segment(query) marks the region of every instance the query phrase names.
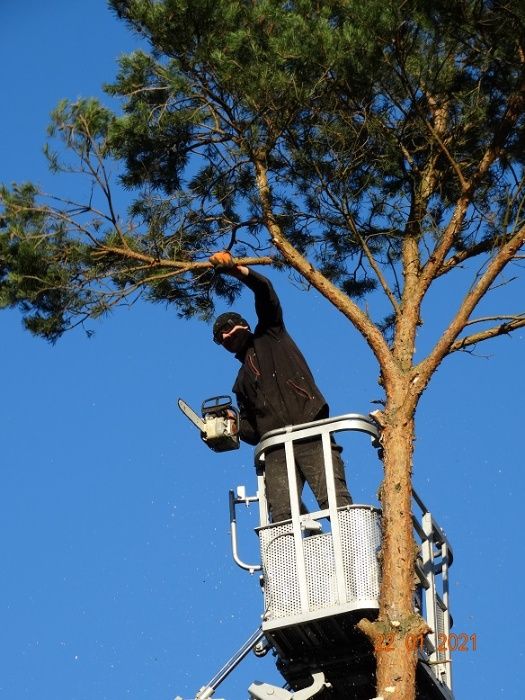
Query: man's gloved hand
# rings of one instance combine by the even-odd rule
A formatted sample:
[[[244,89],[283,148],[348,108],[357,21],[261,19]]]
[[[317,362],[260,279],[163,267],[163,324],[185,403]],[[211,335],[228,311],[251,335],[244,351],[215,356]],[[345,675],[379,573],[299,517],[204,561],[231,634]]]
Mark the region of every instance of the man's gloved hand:
[[[211,263],[214,268],[218,269],[222,268],[231,269],[235,267],[235,263],[233,258],[229,251],[221,251],[214,254],[209,258],[209,262]]]
[[[231,420],[232,420],[232,434],[236,434],[237,433],[239,429],[238,422],[238,414],[234,411],[230,409],[229,408],[226,412],[226,417]]]

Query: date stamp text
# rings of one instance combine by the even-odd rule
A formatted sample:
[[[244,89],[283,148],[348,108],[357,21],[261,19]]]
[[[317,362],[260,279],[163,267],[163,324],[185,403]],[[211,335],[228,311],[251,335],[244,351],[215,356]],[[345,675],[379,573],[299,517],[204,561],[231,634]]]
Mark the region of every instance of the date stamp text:
[[[457,633],[452,633],[447,634],[441,633],[437,635],[437,652],[465,652],[477,650],[477,634]],[[396,643],[396,635],[393,633],[385,633],[377,636],[374,641],[374,649],[376,653],[392,652]],[[413,651],[424,648],[425,635],[407,635],[404,640],[404,644],[407,651]]]

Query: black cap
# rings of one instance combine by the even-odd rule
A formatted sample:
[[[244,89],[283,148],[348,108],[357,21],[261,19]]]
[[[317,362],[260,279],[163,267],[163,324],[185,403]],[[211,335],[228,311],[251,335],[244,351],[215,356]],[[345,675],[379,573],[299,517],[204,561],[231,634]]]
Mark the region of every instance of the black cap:
[[[244,326],[249,328],[248,322],[239,314],[235,312],[227,312],[220,315],[215,321],[213,327],[213,339],[216,344],[221,344],[222,340],[222,333],[231,329],[237,325]]]

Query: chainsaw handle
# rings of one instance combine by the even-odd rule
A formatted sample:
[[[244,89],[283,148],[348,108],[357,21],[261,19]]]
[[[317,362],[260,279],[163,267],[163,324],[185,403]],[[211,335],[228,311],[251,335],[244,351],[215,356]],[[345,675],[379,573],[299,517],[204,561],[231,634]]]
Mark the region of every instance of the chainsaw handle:
[[[202,402],[201,411],[203,416],[207,413],[214,413],[225,410],[229,408],[233,408],[232,400],[229,395],[220,395],[206,399]]]

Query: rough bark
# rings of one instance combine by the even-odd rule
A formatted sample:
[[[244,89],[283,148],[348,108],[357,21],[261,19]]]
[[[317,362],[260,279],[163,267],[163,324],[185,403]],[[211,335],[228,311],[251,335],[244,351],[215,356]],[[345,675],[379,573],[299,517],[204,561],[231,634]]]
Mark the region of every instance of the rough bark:
[[[383,539],[381,555],[382,581],[378,619],[374,622],[363,620],[357,625],[370,638],[376,651],[377,667],[377,698],[411,700],[415,697],[415,677],[418,653],[408,641],[428,632],[428,626],[414,609],[414,563],[417,550],[413,535],[411,504],[412,498],[411,483],[415,429],[414,417],[417,399],[411,388],[409,376],[400,372],[389,388],[387,404],[379,419],[383,425],[382,442],[384,453],[384,479],[380,489],[380,497],[383,513]]]
[[[419,217],[417,213],[423,203],[415,198],[413,205],[412,228],[405,237],[402,248],[404,284],[400,308],[396,319],[395,336],[392,350],[393,360],[391,366],[382,366],[382,380],[386,395],[385,411],[379,417],[383,429],[382,434],[384,477],[379,493],[382,509],[382,526],[383,534],[381,554],[382,578],[378,619],[372,623],[364,619],[358,626],[372,640],[376,655],[376,688],[378,698],[411,700],[415,699],[415,679],[418,651],[406,642],[428,632],[427,624],[414,610],[414,564],[417,550],[413,535],[412,512],[412,474],[415,427],[414,419],[420,388],[413,380],[413,367],[416,333],[419,322],[423,283],[419,249],[417,241]]]

